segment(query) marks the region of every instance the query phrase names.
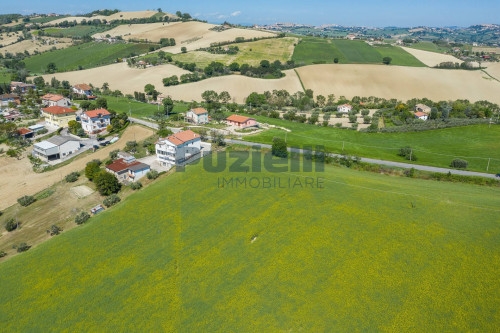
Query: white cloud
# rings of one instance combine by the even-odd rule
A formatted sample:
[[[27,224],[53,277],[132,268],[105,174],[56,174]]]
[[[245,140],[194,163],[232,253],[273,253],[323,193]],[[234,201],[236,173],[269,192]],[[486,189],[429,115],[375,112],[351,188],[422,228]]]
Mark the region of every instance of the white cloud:
[[[224,15],[220,15],[216,17],[219,19],[224,19],[229,17],[225,15]]]
[[[240,15],[242,12],[240,11],[236,11],[232,13],[231,12],[231,16],[235,17]]]

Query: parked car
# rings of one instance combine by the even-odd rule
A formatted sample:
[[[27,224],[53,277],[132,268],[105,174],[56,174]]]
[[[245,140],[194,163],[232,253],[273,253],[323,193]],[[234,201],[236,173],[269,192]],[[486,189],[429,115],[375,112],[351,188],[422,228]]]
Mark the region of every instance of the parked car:
[[[500,178],[500,173],[498,173],[497,172],[496,177]]]
[[[105,140],[107,141],[100,142],[99,144],[104,147],[105,146],[109,144],[109,141]]]

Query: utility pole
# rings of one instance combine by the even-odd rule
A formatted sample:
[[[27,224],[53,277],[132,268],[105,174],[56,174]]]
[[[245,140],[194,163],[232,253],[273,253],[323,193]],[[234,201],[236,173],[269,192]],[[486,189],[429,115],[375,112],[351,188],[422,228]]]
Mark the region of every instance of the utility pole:
[[[486,171],[489,171],[489,167],[491,158],[488,158],[488,162],[487,166]]]
[[[285,132],[285,144],[287,141],[287,132]]]
[[[410,151],[410,161],[412,161],[412,148]]]

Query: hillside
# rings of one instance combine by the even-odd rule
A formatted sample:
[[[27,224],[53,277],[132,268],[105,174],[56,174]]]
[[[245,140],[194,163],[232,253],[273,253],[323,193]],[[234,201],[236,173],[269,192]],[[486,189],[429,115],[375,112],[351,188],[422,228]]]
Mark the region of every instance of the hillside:
[[[499,205],[500,191],[496,188],[418,180],[367,173],[332,166],[320,173],[239,173],[239,177],[279,177],[283,182],[304,180],[303,176],[322,177],[324,188],[288,188],[284,189],[218,188],[218,179],[237,174],[204,172],[199,164],[163,179],[89,221],[84,225],[61,235],[1,264],[0,307],[0,331],[61,330],[78,331],[269,331],[290,330],[325,331],[341,329],[347,331],[425,331],[430,327],[439,331],[494,331],[500,319],[496,310],[496,294],[500,287],[495,263],[500,247]]]

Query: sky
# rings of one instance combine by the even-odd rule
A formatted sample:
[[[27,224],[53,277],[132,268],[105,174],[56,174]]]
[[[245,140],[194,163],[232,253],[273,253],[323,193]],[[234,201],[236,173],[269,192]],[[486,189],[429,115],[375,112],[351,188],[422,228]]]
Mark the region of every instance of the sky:
[[[165,12],[174,13],[178,10],[189,13],[193,16],[211,23],[220,23],[226,20],[232,23],[245,24],[270,24],[280,22],[288,22],[312,25],[335,24],[350,26],[364,26],[375,27],[398,26],[403,27],[426,26],[440,27],[447,26],[466,26],[485,23],[500,24],[500,0],[410,0],[389,0],[385,1],[361,0],[344,1],[294,0],[224,0],[218,1],[196,0],[171,1],[153,0],[144,1],[130,0],[87,0],[83,1],[39,0],[7,1],[1,0],[5,3],[0,6],[0,13],[19,13],[23,14],[52,12],[74,14],[90,12],[97,9],[118,9],[126,11],[139,10],[155,10],[160,7]]]

